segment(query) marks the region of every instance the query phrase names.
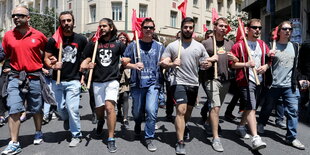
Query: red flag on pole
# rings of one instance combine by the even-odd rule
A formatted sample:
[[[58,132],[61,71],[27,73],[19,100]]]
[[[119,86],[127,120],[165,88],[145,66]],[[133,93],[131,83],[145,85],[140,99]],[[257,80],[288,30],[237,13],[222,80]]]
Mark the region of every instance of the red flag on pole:
[[[136,11],[137,10],[133,9],[132,18],[132,30],[133,32],[136,31],[138,32],[138,38],[142,38],[143,36],[143,34],[141,30],[141,22],[142,24],[143,20],[147,19],[145,17],[139,18],[138,19],[136,15]],[[134,35],[133,40],[135,40],[135,32]]]
[[[238,42],[238,41],[243,39],[242,34],[242,29],[245,33],[244,24],[240,18],[239,19],[237,19],[241,21],[239,22],[243,24],[239,25],[236,33],[236,42]]]
[[[63,30],[61,26],[59,26],[55,33],[54,33],[52,37],[55,41],[56,43],[55,45],[58,49],[59,47],[61,42],[62,44],[63,41],[62,39],[63,35]]]
[[[272,33],[272,38],[273,40],[277,40],[278,36],[277,34],[278,30],[278,26],[277,26]]]
[[[98,26],[97,30],[95,34],[91,40],[94,42],[98,41],[101,35],[101,30],[99,26]]]
[[[189,0],[185,0],[178,6],[178,10],[180,10],[182,14],[182,19],[186,18],[187,1]]]
[[[203,24],[203,28],[204,32],[208,31],[208,27],[207,29],[206,24]]]
[[[217,12],[215,8],[212,8],[212,21],[213,25],[215,22],[219,17]],[[227,27],[226,34],[227,34],[232,30],[230,26],[231,25],[227,25]]]

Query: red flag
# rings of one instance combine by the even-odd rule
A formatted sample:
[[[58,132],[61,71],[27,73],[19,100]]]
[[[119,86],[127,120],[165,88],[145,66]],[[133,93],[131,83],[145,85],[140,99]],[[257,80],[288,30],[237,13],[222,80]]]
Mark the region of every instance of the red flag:
[[[62,43],[63,42],[62,37],[63,39],[63,30],[61,26],[59,26],[55,33],[54,33],[52,37],[55,41],[56,43],[55,45],[58,49],[59,47],[61,42]]]
[[[178,6],[178,10],[180,10],[182,14],[182,19],[186,18],[186,14],[187,4],[187,0],[185,0]]]
[[[207,29],[206,24],[203,24],[203,28],[204,32],[208,31],[208,27]]]
[[[139,18],[136,17],[136,11],[137,10],[133,9],[132,18],[132,30],[133,32],[136,31],[138,32],[138,36],[140,36],[137,38],[142,38],[143,36],[143,34],[141,30],[141,22],[142,24],[143,20],[147,19],[145,17]],[[135,32],[134,35],[133,40],[135,40]]]
[[[277,34],[278,30],[278,26],[277,26],[272,33],[272,38],[273,40],[277,40],[278,36]]]
[[[243,39],[242,33],[242,29],[244,33],[244,24],[240,18],[237,20],[240,20],[241,25],[239,24],[236,35],[236,42],[238,42],[238,41]]]
[[[227,26],[226,34],[227,34],[232,30],[229,24]]]
[[[212,8],[212,21],[213,25],[214,23],[219,17],[217,12],[215,8]]]
[[[98,41],[101,35],[101,30],[99,26],[98,26],[97,30],[95,34],[91,40],[94,42]]]

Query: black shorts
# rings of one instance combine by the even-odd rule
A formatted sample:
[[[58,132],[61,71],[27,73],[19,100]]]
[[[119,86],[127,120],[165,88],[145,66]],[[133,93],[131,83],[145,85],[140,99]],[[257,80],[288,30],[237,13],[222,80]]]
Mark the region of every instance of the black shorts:
[[[191,106],[195,106],[196,100],[198,93],[198,91],[199,87],[197,86],[179,85],[174,85],[170,87],[172,88],[171,89],[175,103],[180,104],[187,104]]]

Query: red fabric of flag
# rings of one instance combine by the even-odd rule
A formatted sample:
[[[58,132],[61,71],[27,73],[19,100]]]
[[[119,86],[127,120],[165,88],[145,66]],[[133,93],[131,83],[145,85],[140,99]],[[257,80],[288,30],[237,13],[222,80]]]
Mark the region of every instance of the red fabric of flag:
[[[278,36],[277,34],[278,30],[278,26],[277,26],[272,33],[272,38],[273,40],[277,40]]]
[[[182,19],[186,18],[187,1],[189,0],[185,0],[178,6],[178,10],[180,10],[182,14]]]
[[[239,23],[239,24],[236,35],[236,42],[238,42],[238,41],[243,39],[242,32],[243,31],[244,33],[244,24],[240,18],[238,19]]]
[[[204,32],[208,31],[208,27],[207,29],[206,24],[203,24],[203,28]]]
[[[101,30],[99,26],[98,26],[97,30],[95,34],[91,40],[94,42],[98,41],[101,35]]]
[[[138,19],[136,15],[136,11],[137,10],[133,9],[132,18],[132,30],[134,34],[133,40],[135,40],[135,32],[133,31],[137,31],[138,33],[138,38],[142,38],[143,36],[143,34],[141,30],[141,23],[146,19],[145,17],[139,18]]]
[[[213,25],[214,23],[219,17],[217,12],[215,8],[212,8],[212,21]]]
[[[56,43],[55,45],[58,49],[59,47],[61,42],[62,43],[63,42],[62,37],[63,39],[63,30],[61,26],[59,26],[55,33],[54,33],[52,37],[55,41]]]

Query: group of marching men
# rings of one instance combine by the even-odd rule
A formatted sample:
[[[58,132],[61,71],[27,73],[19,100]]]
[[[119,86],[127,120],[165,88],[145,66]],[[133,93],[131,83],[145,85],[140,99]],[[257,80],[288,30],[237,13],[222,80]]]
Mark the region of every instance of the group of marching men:
[[[114,135],[116,122],[116,114],[115,109],[119,92],[120,62],[124,68],[130,69],[130,91],[132,98],[132,114],[135,122],[134,131],[136,135],[141,135],[141,123],[145,120],[144,135],[145,143],[148,150],[152,152],[158,148],[154,145],[155,126],[157,118],[159,92],[164,80],[164,71],[169,84],[169,91],[173,99],[176,109],[175,125],[177,141],[175,149],[177,154],[186,154],[184,139],[189,133],[186,124],[190,118],[192,110],[195,105],[199,88],[198,71],[202,70],[204,75],[201,83],[208,96],[209,108],[209,117],[206,121],[212,131],[212,146],[214,150],[220,152],[224,151],[218,132],[219,124],[219,113],[230,84],[231,75],[234,73],[240,96],[240,102],[244,103],[244,111],[240,123],[237,127],[236,132],[241,138],[252,138],[252,150],[260,150],[267,146],[258,134],[264,132],[264,128],[275,104],[281,96],[286,111],[287,125],[286,142],[299,149],[305,149],[304,145],[297,139],[299,89],[307,89],[309,82],[298,68],[298,49],[297,45],[289,41],[292,30],[291,22],[285,21],[280,24],[276,32],[277,37],[272,44],[270,49],[266,43],[259,39],[262,27],[260,19],[250,19],[246,26],[246,33],[241,29],[242,39],[235,43],[225,38],[228,22],[226,18],[218,18],[214,23],[213,36],[201,43],[192,38],[195,26],[194,20],[189,17],[184,18],[181,23],[180,38],[165,47],[159,42],[153,39],[155,24],[151,18],[146,18],[141,24],[142,37],[126,45],[117,38],[117,29],[111,19],[105,18],[100,20],[96,35],[88,42],[86,38],[73,31],[75,19],[72,12],[66,11],[60,13],[59,18],[60,26],[54,36],[48,40],[42,33],[29,26],[29,10],[21,5],[13,9],[12,18],[16,26],[13,30],[6,32],[2,43],[6,59],[10,59],[11,70],[4,85],[5,89],[2,94],[7,96],[8,118],[11,140],[1,154],[15,154],[22,151],[18,139],[21,112],[26,111],[33,113],[35,128],[34,144],[39,144],[43,142],[43,135],[41,131],[43,102],[57,105],[57,111],[64,123],[64,128],[70,130],[72,137],[69,146],[74,147],[78,145],[82,139],[79,109],[81,83],[85,82],[80,78],[88,70],[94,96],[97,119],[97,134],[101,134],[103,126],[105,122],[104,117],[106,112],[108,133],[107,148],[112,153],[117,151]],[[256,121],[257,100],[262,89],[268,92],[264,93],[264,100],[258,120]],[[48,70],[42,71],[42,67],[54,70],[50,88],[44,78],[44,74],[49,74]],[[23,104],[27,100],[27,110]],[[250,132],[247,134],[246,124]]]

